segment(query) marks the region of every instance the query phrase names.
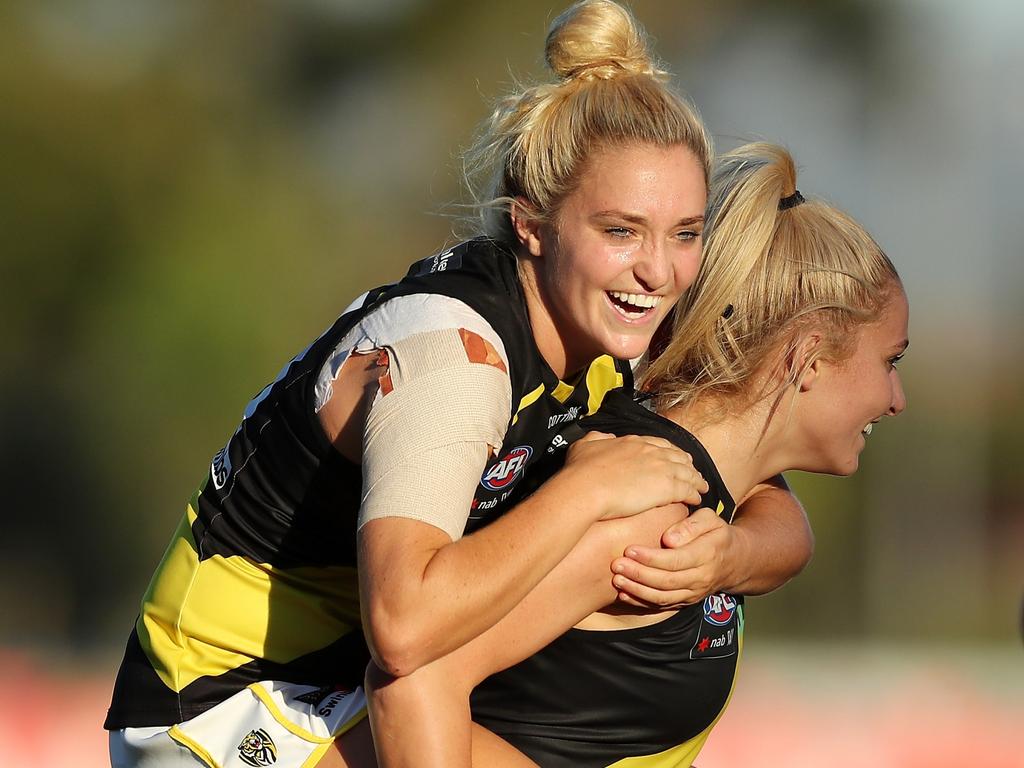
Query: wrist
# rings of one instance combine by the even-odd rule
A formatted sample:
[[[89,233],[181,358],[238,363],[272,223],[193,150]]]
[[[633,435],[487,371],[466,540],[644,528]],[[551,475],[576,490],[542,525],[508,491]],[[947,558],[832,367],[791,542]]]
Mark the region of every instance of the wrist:
[[[569,515],[575,519],[584,519],[588,524],[604,518],[609,508],[607,494],[596,493],[595,489],[600,488],[600,483],[589,477],[589,473],[572,465],[567,465],[541,486],[537,493],[550,494],[561,515]]]
[[[730,525],[728,529],[730,533],[724,572],[724,582],[719,591],[734,593],[742,593],[745,585],[749,582],[751,575],[750,568],[752,560],[752,540],[748,531],[744,530],[742,526]]]

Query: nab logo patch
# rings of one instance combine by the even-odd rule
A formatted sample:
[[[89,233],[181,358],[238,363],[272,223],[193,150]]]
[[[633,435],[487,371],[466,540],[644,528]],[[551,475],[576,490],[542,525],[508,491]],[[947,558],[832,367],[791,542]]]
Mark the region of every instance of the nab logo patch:
[[[485,488],[492,491],[498,491],[510,488],[522,474],[524,468],[532,453],[532,448],[528,446],[520,446],[513,449],[502,459],[490,468],[483,476],[480,484]]]
[[[268,733],[263,729],[253,729],[245,736],[238,747],[239,757],[245,763],[256,768],[262,768],[272,765],[277,759],[277,748]]]
[[[703,605],[704,615],[705,619],[712,624],[718,626],[724,626],[729,624],[732,620],[737,607],[737,602],[732,596],[722,593],[706,597]]]

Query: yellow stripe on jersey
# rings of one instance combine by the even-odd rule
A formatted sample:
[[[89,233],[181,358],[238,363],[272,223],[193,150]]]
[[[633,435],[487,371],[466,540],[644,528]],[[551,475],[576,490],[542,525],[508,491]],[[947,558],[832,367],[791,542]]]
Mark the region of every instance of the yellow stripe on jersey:
[[[743,626],[742,605],[739,610],[737,663],[730,691],[725,703],[713,722],[699,734],[685,742],[662,752],[650,755],[625,758],[611,764],[606,768],[689,768],[705,744],[712,730],[717,724],[726,710],[733,694],[738,676],[739,661],[742,655],[743,645]]]
[[[511,423],[514,424],[517,422],[520,411],[521,412],[530,405],[537,401],[544,393],[544,386],[543,383],[536,388],[522,397],[516,412]]]
[[[355,567],[304,567],[280,569],[239,556],[215,555],[200,561],[191,528],[197,516],[190,503],[144,597],[136,627],[141,645],[162,682],[177,693],[202,676],[216,676],[260,658],[283,664],[325,647],[358,626],[359,618],[357,577]]]
[[[552,395],[558,402],[563,403],[572,395],[576,388],[560,380],[556,386],[552,391]]]
[[[613,389],[621,387],[624,382],[622,374],[616,370],[614,359],[608,355],[603,355],[592,362],[587,370],[585,378],[588,396],[588,408],[587,415],[593,415],[600,407],[606,394]],[[516,424],[520,413],[539,399],[544,393],[544,385],[541,384],[522,398],[510,424]],[[576,388],[559,380],[550,393],[558,402],[565,403],[573,394]]]
[[[603,355],[595,360],[587,371],[586,380],[589,395],[587,416],[597,412],[608,392],[623,385],[623,375],[616,370],[614,359],[608,355]]]

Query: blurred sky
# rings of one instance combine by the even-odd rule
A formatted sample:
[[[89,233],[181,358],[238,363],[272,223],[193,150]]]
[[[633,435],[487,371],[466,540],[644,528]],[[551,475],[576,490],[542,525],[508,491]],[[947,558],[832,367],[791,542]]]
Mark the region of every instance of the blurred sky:
[[[406,264],[450,242],[452,204],[460,199],[458,154],[491,104],[518,79],[542,77],[542,37],[561,4],[538,0],[506,4],[441,0],[53,1],[5,3],[0,12],[0,221],[6,236],[0,283],[5,309],[0,458],[12,508],[0,550],[0,646],[120,650],[146,581],[207,462],[233,430],[245,402],[362,290],[398,276]],[[1017,478],[1021,449],[1024,330],[1024,221],[1020,181],[1024,164],[1024,9],[1007,1],[665,2],[638,0],[631,4],[678,83],[696,102],[722,150],[755,138],[787,144],[801,168],[800,189],[838,204],[865,223],[901,269],[912,305],[911,351],[902,366],[911,405],[905,416],[873,434],[858,477],[850,480],[792,477],[819,534],[816,561],[797,582],[751,606],[750,615],[770,637],[856,641],[910,637],[926,643],[1017,642],[1023,574],[1024,524]]]

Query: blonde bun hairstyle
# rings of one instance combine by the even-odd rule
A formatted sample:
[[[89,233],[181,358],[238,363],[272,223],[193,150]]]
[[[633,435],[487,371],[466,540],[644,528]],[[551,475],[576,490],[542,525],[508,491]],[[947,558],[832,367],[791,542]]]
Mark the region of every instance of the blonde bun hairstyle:
[[[672,339],[644,375],[643,388],[658,395],[660,407],[688,404],[703,394],[726,395],[740,409],[767,393],[750,390],[750,380],[767,364],[775,364],[794,348],[801,330],[810,324],[826,332],[815,354],[798,369],[789,371],[786,383],[794,383],[817,356],[839,362],[851,353],[857,325],[876,320],[901,282],[892,263],[868,233],[854,220],[826,202],[804,199],[796,190],[797,174],[793,159],[783,147],[753,142],[721,157],[715,163],[710,189],[703,257],[698,278],[677,304]]]
[[[554,20],[548,34],[545,47],[545,60],[550,70],[563,81],[579,78],[609,79],[626,73],[647,75],[663,78],[666,73],[656,68],[650,56],[644,32],[624,8],[608,0],[595,0],[574,5]]]
[[[476,229],[514,249],[517,242],[508,213],[514,202],[539,221],[552,222],[563,199],[575,189],[591,155],[600,148],[640,143],[661,147],[686,146],[709,174],[712,153],[711,142],[693,106],[666,85],[666,76],[650,56],[644,32],[626,9],[611,0],[582,0],[556,18],[548,31],[545,48],[546,62],[558,80],[526,88],[501,100],[465,156],[466,179],[478,216]]]

